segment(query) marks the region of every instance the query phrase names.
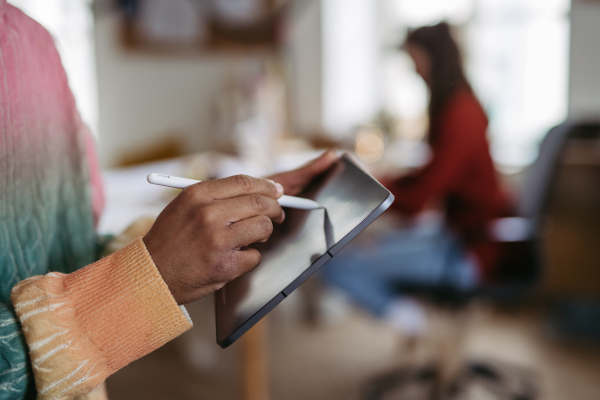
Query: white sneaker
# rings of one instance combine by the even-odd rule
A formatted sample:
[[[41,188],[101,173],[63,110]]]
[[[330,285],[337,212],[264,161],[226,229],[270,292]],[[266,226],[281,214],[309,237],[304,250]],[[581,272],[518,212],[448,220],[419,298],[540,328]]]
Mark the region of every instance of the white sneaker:
[[[421,336],[425,331],[427,323],[427,319],[424,309],[421,304],[412,298],[404,297],[398,297],[389,304],[384,314],[384,320],[394,329],[408,336]]]

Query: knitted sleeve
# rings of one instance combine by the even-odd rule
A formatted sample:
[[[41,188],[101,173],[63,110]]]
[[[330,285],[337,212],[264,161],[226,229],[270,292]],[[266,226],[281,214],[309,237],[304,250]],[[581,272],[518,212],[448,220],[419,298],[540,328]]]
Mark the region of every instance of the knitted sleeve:
[[[191,322],[183,307],[178,307],[140,238],[113,254],[97,262],[70,274],[50,273],[44,276],[34,276],[19,283],[12,289],[11,300],[27,343],[38,399],[68,399],[94,390],[111,374],[133,361],[151,352],[190,328]],[[11,397],[10,391],[0,390],[0,399],[25,399],[28,381],[27,357],[17,321],[6,307],[0,311],[0,334],[8,344],[0,348],[16,352],[8,358],[11,364],[0,372],[10,378],[0,375],[0,385],[9,384],[14,387],[15,396]]]
[[[27,346],[18,321],[11,306],[0,303],[0,400],[18,400],[35,397],[35,391],[33,375],[30,369],[29,360],[27,354]]]

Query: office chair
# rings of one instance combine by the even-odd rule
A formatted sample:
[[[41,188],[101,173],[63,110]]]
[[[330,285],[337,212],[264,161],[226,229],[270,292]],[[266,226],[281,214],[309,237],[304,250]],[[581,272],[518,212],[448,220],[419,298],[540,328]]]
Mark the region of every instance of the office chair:
[[[540,145],[538,157],[526,174],[522,192],[517,205],[517,216],[493,221],[489,227],[490,236],[500,244],[502,250],[499,264],[495,270],[499,272],[490,283],[475,290],[465,291],[442,285],[431,287],[408,287],[398,283],[398,292],[404,295],[415,296],[454,319],[474,301],[485,300],[498,304],[518,304],[531,295],[541,281],[543,269],[543,259],[540,247],[546,218],[545,214],[567,139],[572,138],[587,138],[600,132],[600,124],[585,124],[565,123],[550,130]],[[373,379],[365,388],[362,400],[383,400],[388,393],[413,385],[428,386],[427,399],[456,399],[462,389],[475,382],[485,387],[497,399],[532,400],[536,398],[536,385],[531,372],[526,369],[485,360],[477,360],[466,362],[445,359],[445,364],[433,362],[426,365],[409,365],[388,372]],[[455,349],[456,359],[459,352]]]

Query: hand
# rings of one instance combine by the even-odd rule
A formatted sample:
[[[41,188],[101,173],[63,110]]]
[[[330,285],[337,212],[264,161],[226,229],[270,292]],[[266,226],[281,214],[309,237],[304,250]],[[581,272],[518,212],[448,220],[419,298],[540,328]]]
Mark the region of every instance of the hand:
[[[150,230],[143,238],[144,243],[154,262],[178,304],[185,304],[196,300],[222,287],[228,282],[245,273],[252,270],[259,264],[261,256],[257,249],[247,248],[250,244],[264,242],[269,238],[273,229],[272,222],[279,223],[284,219],[283,211],[276,200],[283,194],[282,186],[266,179],[255,178],[242,175],[204,182],[187,187],[163,210]]]
[[[322,155],[303,166],[297,169],[280,173],[268,178],[279,183],[283,186],[285,194],[293,196],[300,194],[313,180],[332,166],[338,159],[338,157],[334,150],[328,150],[322,154]]]

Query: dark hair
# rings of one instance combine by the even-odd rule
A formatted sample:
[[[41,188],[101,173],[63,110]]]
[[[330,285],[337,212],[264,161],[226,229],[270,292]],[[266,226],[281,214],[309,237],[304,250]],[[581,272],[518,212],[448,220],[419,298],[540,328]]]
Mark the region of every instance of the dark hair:
[[[434,131],[440,113],[449,97],[459,89],[471,89],[464,73],[461,56],[458,46],[451,34],[449,24],[442,22],[436,25],[421,27],[407,33],[406,44],[415,45],[424,50],[429,56],[431,63],[430,78],[428,84],[430,91],[429,115],[430,123],[430,133]]]

